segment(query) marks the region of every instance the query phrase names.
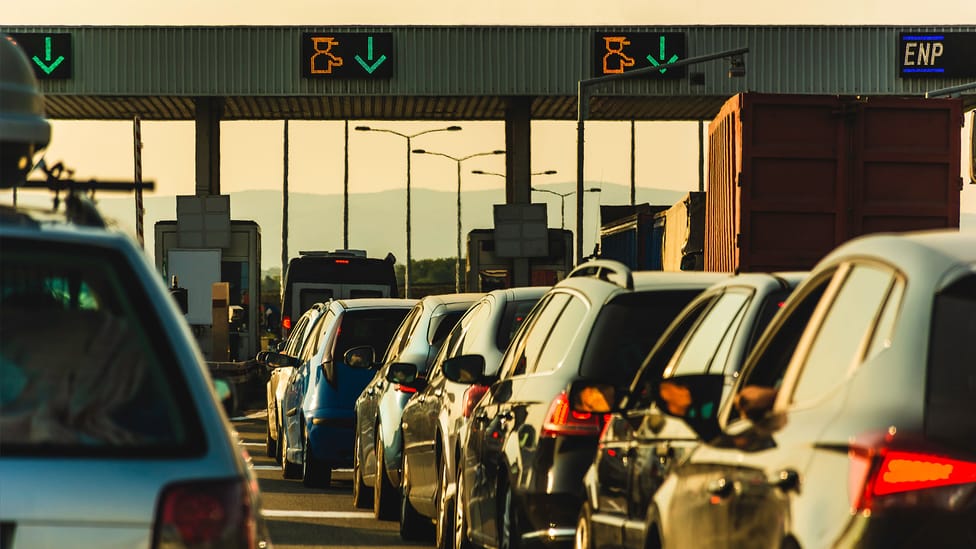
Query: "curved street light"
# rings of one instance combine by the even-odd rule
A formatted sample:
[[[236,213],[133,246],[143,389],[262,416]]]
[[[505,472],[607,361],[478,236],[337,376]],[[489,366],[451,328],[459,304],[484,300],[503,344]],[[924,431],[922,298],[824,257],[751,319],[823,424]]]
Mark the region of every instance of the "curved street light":
[[[455,162],[457,166],[457,213],[456,272],[455,289],[456,293],[460,293],[462,284],[461,263],[462,252],[461,249],[462,225],[461,208],[461,164],[465,161],[477,157],[504,154],[506,150],[495,150],[471,154],[463,157],[456,157],[444,153],[415,148],[412,152],[416,154],[425,154],[444,157],[449,159]]]
[[[472,170],[471,173],[473,174],[486,175],[490,175],[505,178],[505,174],[494,172],[489,172],[481,170]],[[542,175],[553,175],[557,173],[557,170],[547,170],[539,172],[534,172],[530,174],[531,176]]]
[[[407,163],[406,168],[407,173],[406,184],[406,260],[404,278],[404,298],[410,297],[411,251],[411,197],[410,193],[411,185],[411,157],[410,155],[412,139],[430,133],[446,131],[459,131],[463,128],[459,126],[453,125],[447,127],[430,129],[411,134],[405,134],[392,130],[380,128],[374,128],[367,126],[356,126],[355,131],[367,131],[387,133],[398,136],[406,140]]]
[[[531,187],[532,191],[548,193],[560,197],[561,201],[561,228],[565,229],[565,199],[569,196],[576,194],[576,190],[565,193],[561,193],[547,189],[544,189],[535,187]],[[592,187],[583,190],[583,192],[600,192],[603,190],[598,187]]]

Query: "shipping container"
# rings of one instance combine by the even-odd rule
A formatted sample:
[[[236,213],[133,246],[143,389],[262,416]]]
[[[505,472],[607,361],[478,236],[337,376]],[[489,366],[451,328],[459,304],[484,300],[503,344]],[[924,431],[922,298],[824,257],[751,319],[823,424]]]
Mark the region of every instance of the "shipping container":
[[[704,268],[709,271],[736,272],[809,269],[829,251],[851,237],[874,232],[959,227],[961,178],[960,173],[962,109],[961,100],[888,97],[858,97],[743,93],[729,99],[709,126],[708,183],[706,202]]]

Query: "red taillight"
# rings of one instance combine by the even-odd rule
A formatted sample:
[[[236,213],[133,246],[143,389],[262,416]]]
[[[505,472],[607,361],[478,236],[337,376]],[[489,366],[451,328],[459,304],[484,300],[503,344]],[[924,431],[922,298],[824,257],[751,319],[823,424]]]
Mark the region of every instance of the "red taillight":
[[[417,388],[408,385],[402,384],[395,384],[395,390],[405,393],[417,393]]]
[[[343,265],[351,263],[346,259],[336,259],[335,262],[337,264],[343,264]]]
[[[896,450],[885,448],[875,451],[859,448],[851,448],[849,455],[851,459],[851,494],[853,507],[857,511],[872,511],[889,497],[897,498],[897,506],[942,506],[944,497],[930,490],[927,497],[921,497],[917,494],[899,499],[898,495],[930,489],[976,483],[976,463],[954,459],[941,455],[927,453]]]
[[[208,481],[174,484],[164,490],[160,500],[154,547],[254,547],[256,543],[256,523],[252,511],[249,487],[243,480]]]
[[[290,330],[292,325],[291,320],[289,316],[284,316],[281,323],[282,327],[286,330]]]
[[[571,409],[565,390],[555,398],[549,408],[540,436],[545,437],[553,437],[561,435],[577,435],[598,437],[601,432],[603,416],[587,412],[578,412]]]
[[[463,408],[463,417],[468,418],[476,405],[480,401],[484,394],[488,391],[489,387],[486,385],[475,384],[468,387],[464,393]]]

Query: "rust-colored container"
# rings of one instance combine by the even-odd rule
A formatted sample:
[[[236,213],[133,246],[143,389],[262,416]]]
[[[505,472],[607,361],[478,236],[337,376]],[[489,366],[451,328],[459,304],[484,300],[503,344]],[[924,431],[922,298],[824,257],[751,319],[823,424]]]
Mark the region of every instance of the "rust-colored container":
[[[807,95],[779,95],[743,93],[729,99],[709,127],[709,172],[706,200],[705,269],[711,271],[738,272],[809,269],[830,250],[851,237],[874,232],[959,227],[961,179],[960,170],[962,107],[958,99],[933,99],[882,97],[866,98]]]

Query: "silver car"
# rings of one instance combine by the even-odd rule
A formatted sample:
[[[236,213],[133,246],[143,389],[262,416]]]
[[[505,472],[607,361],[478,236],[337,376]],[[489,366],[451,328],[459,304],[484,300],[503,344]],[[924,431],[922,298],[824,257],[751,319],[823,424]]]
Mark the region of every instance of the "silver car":
[[[188,325],[142,250],[127,236],[104,228],[75,225],[64,219],[42,219],[19,209],[0,206],[0,380],[0,545],[19,549],[61,547],[77,549],[115,547],[265,547],[269,545],[255,476],[216,395],[212,381]]]
[[[461,357],[476,357],[484,362],[486,376],[495,374],[510,340],[531,309],[550,287],[546,286],[494,290],[486,295],[469,309],[448,336],[427,375],[428,385],[408,401],[402,413],[403,461],[402,493],[406,500],[401,507],[401,534],[407,541],[429,535],[431,518],[436,526],[435,543],[438,548],[453,547],[456,458],[460,451],[459,439],[471,411],[487,390],[488,385],[456,383],[447,378],[443,369],[445,361]]]

